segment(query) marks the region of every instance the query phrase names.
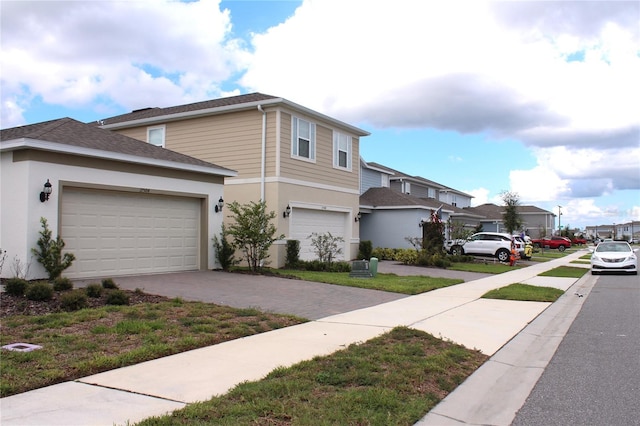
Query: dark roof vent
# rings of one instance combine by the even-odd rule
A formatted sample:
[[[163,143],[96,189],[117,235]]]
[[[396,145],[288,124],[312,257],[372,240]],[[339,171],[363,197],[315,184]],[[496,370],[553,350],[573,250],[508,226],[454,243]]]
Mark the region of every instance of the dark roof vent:
[[[132,113],[134,113],[150,110],[155,108],[152,107],[147,107],[143,108],[134,110],[132,110]]]

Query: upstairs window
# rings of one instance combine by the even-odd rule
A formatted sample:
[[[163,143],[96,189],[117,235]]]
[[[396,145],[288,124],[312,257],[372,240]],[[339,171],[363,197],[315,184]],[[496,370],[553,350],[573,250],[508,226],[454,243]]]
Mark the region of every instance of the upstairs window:
[[[161,126],[151,127],[147,128],[147,142],[154,145],[161,147],[165,147],[165,125]]]
[[[387,189],[390,185],[389,175],[385,174],[381,174],[381,187],[387,187]]]
[[[351,170],[351,161],[352,139],[350,136],[334,131],[333,134],[333,142],[334,162],[334,167],[348,169],[346,170]]]
[[[292,120],[292,156],[306,159],[314,161],[315,159],[315,138],[316,128],[315,124],[299,118],[293,117]]]

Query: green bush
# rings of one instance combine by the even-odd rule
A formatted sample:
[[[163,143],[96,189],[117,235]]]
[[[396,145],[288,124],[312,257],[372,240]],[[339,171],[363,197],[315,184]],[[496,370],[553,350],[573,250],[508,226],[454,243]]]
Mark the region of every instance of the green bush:
[[[44,301],[51,300],[53,296],[54,292],[53,288],[48,282],[44,281],[37,281],[28,285],[24,295],[30,300],[37,301]]]
[[[49,280],[54,280],[59,277],[64,270],[70,267],[72,263],[75,259],[75,255],[71,253],[66,253],[62,254],[65,244],[61,237],[52,238],[52,232],[48,227],[47,219],[41,216],[40,220],[42,228],[40,232],[40,237],[37,242],[38,248],[32,248],[32,253],[36,256],[36,260],[41,263],[49,275]]]
[[[350,262],[341,261],[337,262],[333,262],[330,264],[318,260],[306,261],[300,260],[295,264],[295,269],[310,271],[329,272],[351,272],[351,267]]]
[[[212,239],[214,248],[215,248],[216,258],[220,264],[221,268],[225,271],[230,270],[233,265],[236,265],[240,261],[234,258],[235,250],[234,245],[228,241],[227,236],[228,234],[227,229],[223,223],[221,230],[220,237],[214,235]]]
[[[130,301],[128,295],[124,292],[120,290],[114,290],[109,292],[106,299],[106,304],[111,305],[129,305]]]
[[[92,283],[87,286],[85,290],[87,295],[88,296],[92,298],[100,298],[102,295],[103,291],[103,287],[99,284],[96,283]]]
[[[418,263],[419,252],[414,249],[400,249],[396,252],[394,260],[398,261],[406,265],[414,265]]]
[[[25,279],[14,277],[6,280],[5,285],[5,292],[10,295],[15,296],[24,296],[28,283]]]
[[[62,295],[60,300],[62,309],[66,311],[76,311],[88,307],[87,298],[84,291],[79,290],[71,291]]]
[[[53,285],[53,289],[56,291],[68,291],[73,289],[73,283],[69,278],[63,277],[59,277],[54,280]]]
[[[300,242],[297,240],[287,240],[286,247],[286,252],[285,265],[290,268],[294,267],[298,264],[299,260]]]
[[[359,248],[358,259],[360,259],[369,260],[372,256],[373,249],[372,242],[369,240],[364,240],[359,242]]]
[[[102,280],[102,287],[106,289],[119,289],[118,285],[110,278],[107,278]]]

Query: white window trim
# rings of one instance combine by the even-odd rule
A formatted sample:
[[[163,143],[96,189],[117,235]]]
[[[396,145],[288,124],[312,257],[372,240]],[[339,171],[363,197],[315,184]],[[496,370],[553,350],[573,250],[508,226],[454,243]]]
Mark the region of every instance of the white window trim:
[[[151,143],[150,133],[154,130],[162,130],[162,141],[160,145],[156,145],[164,148],[165,147],[166,137],[166,128],[167,127],[164,125],[159,126],[147,127],[147,143]]]
[[[293,116],[292,115],[291,130],[291,157],[297,159],[310,162],[315,163],[316,153],[315,151],[316,147],[316,124],[310,121]],[[301,120],[309,123],[309,157],[306,157],[298,155],[299,145],[298,147],[299,136],[297,131],[299,127],[297,123]]]
[[[352,148],[353,140],[351,136],[347,134],[338,132],[334,130],[333,133],[333,166],[338,169],[350,171],[352,170]],[[339,155],[340,151],[346,152],[346,157],[347,165],[342,167],[339,163]],[[341,137],[346,138],[347,145],[346,147],[346,151],[340,149],[340,141]]]
[[[389,175],[385,174],[381,174],[381,187],[383,187],[387,188],[390,186],[390,182]]]

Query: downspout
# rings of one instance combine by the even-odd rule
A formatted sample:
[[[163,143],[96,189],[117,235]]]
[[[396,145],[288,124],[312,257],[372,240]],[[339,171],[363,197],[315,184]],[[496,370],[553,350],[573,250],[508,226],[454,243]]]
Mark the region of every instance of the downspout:
[[[261,145],[262,149],[261,164],[261,181],[260,185],[261,195],[260,197],[261,201],[265,201],[265,190],[266,158],[266,112],[263,110],[261,105],[258,105],[257,108],[263,115],[262,120],[262,138]]]

